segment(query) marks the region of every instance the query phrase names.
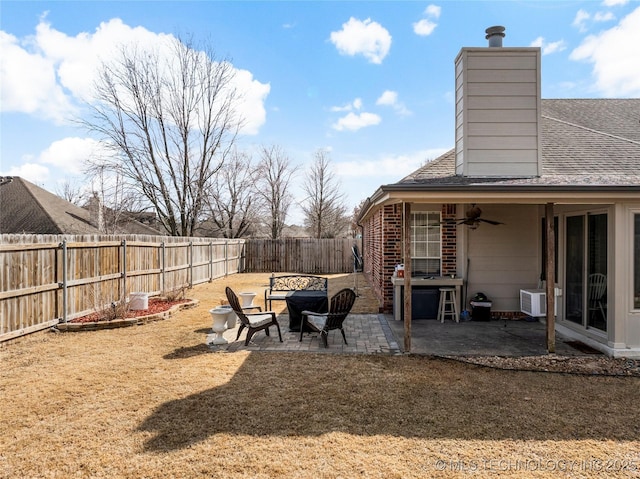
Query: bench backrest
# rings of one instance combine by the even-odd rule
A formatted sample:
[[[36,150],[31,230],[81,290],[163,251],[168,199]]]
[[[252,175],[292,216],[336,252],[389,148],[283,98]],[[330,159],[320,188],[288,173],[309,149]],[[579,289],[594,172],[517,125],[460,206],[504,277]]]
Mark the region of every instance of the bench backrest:
[[[328,287],[328,282],[327,278],[309,275],[288,275],[286,276],[270,277],[270,291],[297,291],[304,290],[327,291]]]

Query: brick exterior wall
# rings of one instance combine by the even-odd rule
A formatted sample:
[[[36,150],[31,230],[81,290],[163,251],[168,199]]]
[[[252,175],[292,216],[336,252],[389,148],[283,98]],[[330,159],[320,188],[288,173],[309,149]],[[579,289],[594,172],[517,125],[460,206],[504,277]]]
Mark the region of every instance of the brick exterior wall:
[[[373,290],[379,301],[381,312],[391,313],[393,309],[393,287],[390,281],[395,269],[395,265],[402,262],[402,204],[386,205],[376,211],[363,225],[363,244],[364,272]],[[443,225],[441,230],[442,234],[442,275],[456,274],[457,260],[457,230],[455,225]],[[450,203],[442,207],[442,220],[455,219],[456,207]]]
[[[457,228],[455,224],[443,224],[441,228],[442,267],[442,275],[445,276],[457,273]],[[441,221],[454,220],[456,217],[456,206],[453,204],[443,204],[441,212]]]
[[[393,303],[393,289],[389,280],[394,273],[395,265],[401,262],[402,240],[402,214],[401,205],[387,205],[376,211],[363,226],[363,244],[364,272],[379,302],[381,312],[391,312]]]

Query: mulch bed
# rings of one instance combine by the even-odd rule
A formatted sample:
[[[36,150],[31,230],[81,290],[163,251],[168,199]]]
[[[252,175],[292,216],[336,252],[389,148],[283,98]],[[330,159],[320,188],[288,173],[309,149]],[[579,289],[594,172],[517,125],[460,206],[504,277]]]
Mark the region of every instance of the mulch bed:
[[[108,329],[113,329],[144,324],[155,321],[166,319],[179,310],[194,307],[198,305],[200,301],[193,299],[187,299],[171,300],[161,297],[149,299],[148,308],[143,310],[134,310],[128,309],[113,319],[104,319],[104,312],[99,311],[73,319],[67,322],[56,325],[55,329],[59,331],[71,332],[86,331],[92,331]]]
[[[142,310],[127,310],[123,317],[117,319],[124,319],[137,318],[149,315],[154,315],[168,311],[173,306],[190,302],[191,300],[187,299],[171,300],[160,298],[149,298],[148,309]],[[105,315],[99,311],[81,317],[75,318],[69,321],[71,323],[85,323],[101,321],[101,318]]]

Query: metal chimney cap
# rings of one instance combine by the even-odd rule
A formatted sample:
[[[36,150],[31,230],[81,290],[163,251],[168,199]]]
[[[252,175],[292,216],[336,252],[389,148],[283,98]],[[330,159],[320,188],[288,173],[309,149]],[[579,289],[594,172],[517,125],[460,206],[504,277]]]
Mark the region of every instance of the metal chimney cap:
[[[485,29],[486,36],[485,38],[489,40],[489,47],[502,47],[502,40],[505,36],[505,26],[493,26]]]

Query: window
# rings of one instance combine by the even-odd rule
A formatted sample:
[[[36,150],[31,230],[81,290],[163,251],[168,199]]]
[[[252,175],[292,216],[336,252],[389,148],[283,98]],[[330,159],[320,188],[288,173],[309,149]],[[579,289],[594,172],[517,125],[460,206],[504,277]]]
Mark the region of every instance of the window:
[[[441,275],[441,241],[440,212],[412,212],[411,222],[412,272],[413,276]]]

